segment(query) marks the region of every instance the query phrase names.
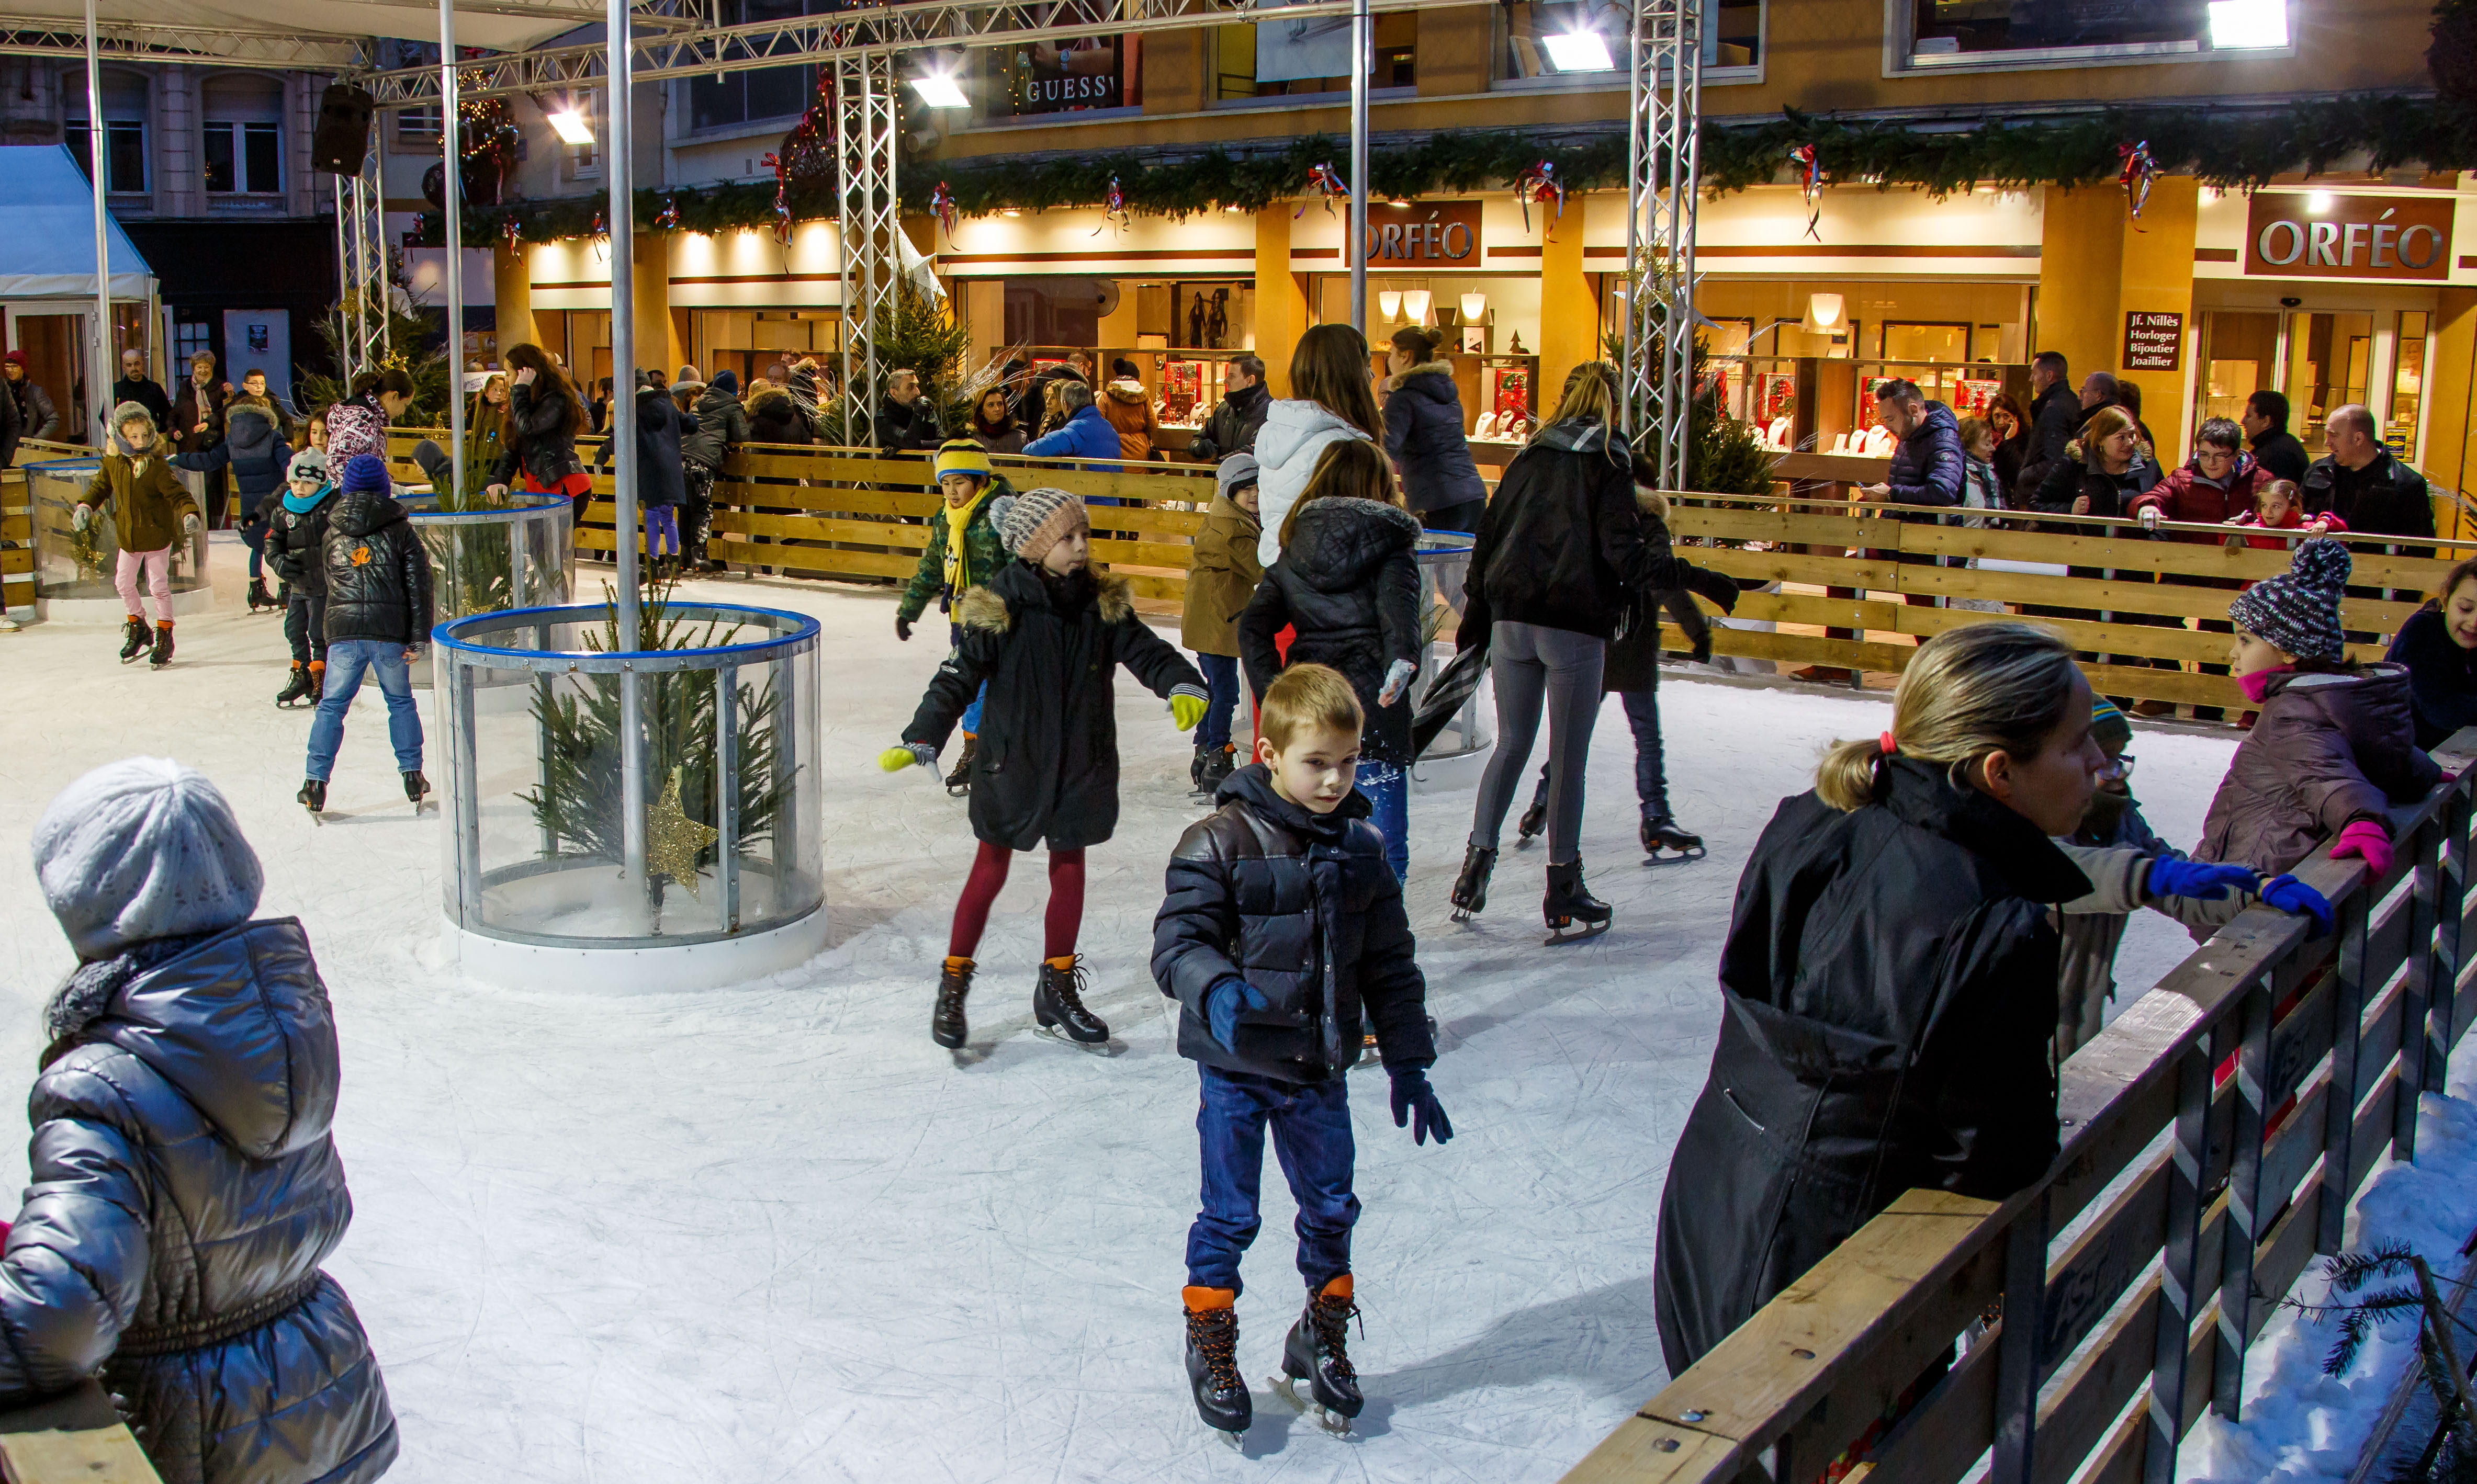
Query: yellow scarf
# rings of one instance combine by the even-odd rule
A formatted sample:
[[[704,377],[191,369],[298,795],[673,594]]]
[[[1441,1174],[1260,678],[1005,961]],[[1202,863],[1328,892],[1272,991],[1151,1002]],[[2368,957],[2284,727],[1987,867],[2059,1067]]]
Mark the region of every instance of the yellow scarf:
[[[960,596],[970,583],[966,565],[965,532],[974,515],[987,501],[994,487],[993,482],[984,484],[971,502],[961,507],[946,503],[943,507],[947,523],[947,541],[943,569],[944,581],[950,593]]]

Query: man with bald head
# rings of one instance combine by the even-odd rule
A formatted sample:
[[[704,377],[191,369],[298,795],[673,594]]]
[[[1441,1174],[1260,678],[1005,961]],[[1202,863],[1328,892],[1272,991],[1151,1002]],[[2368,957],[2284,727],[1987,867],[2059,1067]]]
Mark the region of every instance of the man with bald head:
[[[2329,453],[2309,466],[2303,482],[2304,506],[2309,515],[2325,511],[2336,514],[2351,533],[2432,537],[2436,532],[2425,479],[2395,458],[2380,441],[2374,418],[2365,405],[2348,404],[2331,410],[2323,426]]]

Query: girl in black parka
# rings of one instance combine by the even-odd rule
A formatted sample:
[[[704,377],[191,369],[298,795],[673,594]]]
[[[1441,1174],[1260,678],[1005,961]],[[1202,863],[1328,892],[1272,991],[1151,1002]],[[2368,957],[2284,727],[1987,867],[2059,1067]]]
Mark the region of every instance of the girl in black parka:
[[[954,610],[962,640],[937,673],[900,744],[880,754],[886,771],[932,764],[968,705],[987,686],[970,781],[970,821],[981,847],[957,906],[932,1023],[933,1040],[951,1050],[963,1048],[967,1032],[963,1004],[975,969],[974,953],[1013,853],[1047,843],[1051,892],[1033,1011],[1038,1027],[1088,1045],[1106,1041],[1109,1027],[1080,1001],[1085,971],[1075,948],[1082,914],[1085,849],[1111,838],[1118,814],[1113,675],[1120,663],[1170,705],[1179,730],[1190,730],[1204,715],[1210,694],[1191,664],[1135,613],[1126,581],[1088,569],[1089,526],[1080,498],[1061,490],[1038,487],[1004,504],[992,516],[1013,560],[962,598]]]
[[[2060,1149],[2055,1077],[2050,1067],[2060,943],[2048,907],[2088,894],[2090,883],[2050,839],[2079,827],[2105,755],[2092,737],[2092,696],[2066,644],[2026,624],[1989,621],[1947,631],[1920,647],[1896,690],[1892,730],[1872,740],[1838,743],[1818,770],[1816,789],[1783,803],[1745,867],[1718,975],[1725,1011],[1711,1072],[1670,1162],[1658,1240],[1655,1304],[1668,1373],[1677,1375],[1905,1191],[1915,1187],[1998,1200],[2039,1178]]]

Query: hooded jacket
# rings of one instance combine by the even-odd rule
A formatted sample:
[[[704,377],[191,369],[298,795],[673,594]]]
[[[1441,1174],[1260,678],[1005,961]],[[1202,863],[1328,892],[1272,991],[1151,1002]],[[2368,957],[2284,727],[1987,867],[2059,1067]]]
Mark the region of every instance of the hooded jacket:
[[[342,400],[328,408],[324,415],[328,433],[327,458],[338,470],[352,458],[367,453],[385,461],[388,457],[388,416],[373,395]]]
[[[694,428],[682,440],[683,457],[709,470],[720,470],[729,447],[752,440],[751,423],[737,393],[709,383],[698,397],[694,408]]]
[[[415,647],[428,643],[433,624],[433,576],[428,555],[409,523],[404,506],[387,494],[357,490],[338,497],[331,505],[320,556],[326,597],[326,637],[328,644],[363,640]]]
[[[263,557],[280,578],[302,595],[323,599],[326,591],[321,552],[336,493],[333,483],[324,483],[305,501],[288,491],[271,502]]]
[[[1216,493],[1194,538],[1184,596],[1181,638],[1187,649],[1199,654],[1234,656],[1238,653],[1237,623],[1264,578],[1257,548],[1261,531],[1258,519],[1224,494]]]
[[[976,838],[1013,850],[1085,848],[1110,839],[1118,814],[1114,673],[1122,664],[1148,689],[1165,699],[1182,685],[1201,699],[1207,693],[1198,672],[1136,614],[1126,580],[1086,571],[1062,580],[1012,559],[980,587],[965,592],[955,610],[963,640],[938,671],[902,740],[940,750],[984,682],[988,688],[971,770],[969,814]]]
[[[2429,750],[2439,745],[2464,727],[2477,726],[2477,652],[2463,649],[2451,638],[2443,614],[2430,606],[2416,611],[2402,625],[2385,658],[2405,668],[2409,676],[2416,746]]]
[[[110,433],[111,451],[103,454],[80,502],[97,509],[110,508],[118,551],[150,552],[167,549],[180,537],[184,520],[201,513],[187,487],[175,477],[163,455],[168,443],[161,435],[143,456],[133,453],[122,439],[116,423]]]
[[[21,437],[48,440],[58,435],[61,419],[55,404],[45,389],[28,377],[6,384],[13,394],[22,415]]]
[[[31,1186],[10,1233],[0,1289],[0,1405],[72,1387],[98,1368],[164,1484],[363,1484],[384,1474],[398,1450],[395,1422],[369,1342],[341,1286],[318,1270],[348,1227],[352,1205],[330,1132],[339,1092],[339,1051],[328,998],[297,921],[257,921],[193,939],[156,939],[80,969],[55,1001],[56,1023],[67,1022],[29,1097]]]
[[[636,428],[639,502],[643,507],[678,507],[686,502],[686,478],[683,450],[688,429],[695,427],[694,420],[683,415],[664,389],[647,386],[637,391]],[[609,471],[615,463],[614,443],[605,441],[600,467]]]
[[[1119,466],[1113,461],[1122,457],[1122,447],[1117,430],[1095,404],[1077,408],[1061,428],[1027,442],[1022,451],[1025,456],[1084,459],[1108,459],[1103,468],[1113,470]]]
[[[1873,804],[1844,814],[1810,792],[1783,802],[1742,873],[1718,976],[1724,1015],[1710,1075],[1671,1156],[1660,1221],[1654,1298],[1666,1366],[1677,1375],[1905,1191],[1914,1187],[1997,1200],[2039,1178],[2059,1151],[2056,1082],[2048,1062],[2057,1018],[2058,938],[2048,906],[2088,894],[2089,882],[2030,821],[1978,792],[1952,784],[1944,768],[1897,755],[1881,765]]]
[[[1383,413],[1383,447],[1395,462],[1409,508],[1417,513],[1487,499],[1487,490],[1471,456],[1452,366],[1430,361],[1416,365],[1393,379]]]
[[[1412,706],[1407,693],[1388,707],[1376,704],[1388,671],[1397,659],[1416,664],[1422,654],[1420,583],[1414,553],[1421,531],[1416,519],[1395,507],[1355,497],[1321,498],[1298,508],[1288,547],[1268,569],[1238,621],[1238,647],[1247,682],[1257,703],[1285,666],[1314,662],[1334,667],[1350,680],[1364,710],[1363,762],[1403,766],[1413,761]],[[1286,626],[1296,631],[1285,660],[1276,646],[1276,636]]]
[[[510,384],[507,445],[494,473],[493,483],[513,484],[519,470],[540,489],[555,490],[571,475],[585,472],[575,446],[578,407],[570,394],[556,380],[539,375],[529,383]],[[331,433],[331,464],[340,468]]]
[[[2361,469],[2346,469],[2328,454],[2310,465],[2301,483],[2304,507],[2309,514],[2330,511],[2345,522],[2348,530],[2364,534],[2432,537],[2435,533],[2433,508],[2425,478],[2384,449],[2377,450],[2372,460]]]
[[[1300,399],[1279,399],[1270,404],[1257,435],[1255,454],[1259,460],[1260,560],[1268,571],[1281,555],[1281,531],[1290,509],[1305,489],[1325,446],[1342,437],[1374,441],[1371,435],[1315,402]]]
[[[199,473],[229,466],[243,506],[243,519],[249,518],[263,498],[283,487],[292,453],[270,413],[256,405],[236,403],[227,411],[224,440],[201,452],[181,454],[168,461],[175,467]]]
[[[2256,511],[2258,491],[2274,479],[2250,454],[2239,452],[2228,475],[2216,481],[2202,473],[2197,462],[2189,461],[2150,488],[2126,501],[2124,514],[2136,517],[2145,508],[2159,508],[2162,519],[2178,523],[2221,524]],[[2187,532],[2170,533],[2175,540],[2212,545],[2223,538],[2218,533]]]
[[[1942,402],[1928,401],[1918,425],[1896,445],[1886,480],[1889,501],[1903,505],[1954,507],[1962,504],[1965,465],[1956,416]],[[1903,513],[1909,519],[1933,519]]]
[[[1259,433],[1266,418],[1271,402],[1270,390],[1261,383],[1241,389],[1226,393],[1214,407],[1200,433],[1190,442],[1188,453],[1193,458],[1213,464],[1234,453],[1254,453]]]
[[[2441,775],[2438,763],[2415,746],[2409,672],[2398,664],[2379,663],[2340,672],[2289,671],[2271,676],[2255,726],[2239,744],[2207,813],[2195,860],[2248,864],[2266,875],[2285,873],[2354,820],[2373,820],[2388,829],[2389,806],[2420,800]]]
[[[1733,606],[1738,590],[1727,578],[1678,559],[1671,554],[1664,525],[1654,545],[1633,482],[1626,442],[1594,420],[1548,424],[1510,464],[1474,537],[1457,645],[1464,650],[1486,641],[1494,621],[1525,623],[1610,639],[1631,596],[1697,587]]]
[[[908,623],[918,619],[935,597],[945,610],[967,590],[984,585],[1010,560],[992,516],[998,500],[1013,498],[1014,491],[1011,482],[1001,476],[992,478],[979,495],[964,527],[963,559],[957,583],[949,584],[946,570],[951,539],[951,524],[943,499],[926,519],[931,538],[898,604],[898,617]]]
[[[1117,433],[1119,454],[1130,460],[1150,458],[1161,429],[1151,397],[1140,382],[1121,379],[1108,383],[1099,401],[1104,416]]]
[[[1154,932],[1152,973],[1164,995],[1179,1001],[1179,1054],[1224,1072],[1307,1085],[1345,1075],[1361,1055],[1363,1016],[1372,1025],[1388,1068],[1426,1068],[1437,1058],[1424,1012],[1424,984],[1402,898],[1364,795],[1354,790],[1333,812],[1320,815],[1279,797],[1263,763],[1236,770],[1216,790],[1216,811],[1188,828],[1173,852]],[[1241,1010],[1233,1049],[1213,1040],[1205,1000],[1213,983],[1240,977],[1271,1002],[1264,1010]]]
[[[1601,685],[1604,693],[1656,690],[1664,645],[1661,628],[1664,611],[1677,597],[1676,590],[1654,587],[1628,591],[1603,657]],[[1664,495],[1638,485],[1633,491],[1655,584],[1667,578],[1682,578],[1681,585],[1714,594],[1714,601],[1731,609],[1738,595],[1735,581],[1707,569],[1694,567],[1675,557],[1665,521],[1668,507]],[[1726,603],[1718,595],[1720,583],[1728,587]],[[1465,608],[1463,624],[1475,629]]]
[[[788,390],[778,387],[768,387],[748,403],[747,413],[749,431],[748,441],[761,444],[808,445],[814,441],[813,432],[807,418]]]

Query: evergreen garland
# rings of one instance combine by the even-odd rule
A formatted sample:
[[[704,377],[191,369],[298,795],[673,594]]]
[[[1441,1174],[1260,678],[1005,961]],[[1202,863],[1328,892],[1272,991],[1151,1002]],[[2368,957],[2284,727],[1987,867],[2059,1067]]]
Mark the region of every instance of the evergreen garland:
[[[2264,113],[2199,106],[2116,108],[2030,118],[1994,116],[1957,126],[1789,111],[1759,124],[1705,122],[1700,144],[1704,189],[1716,195],[1789,179],[1789,150],[1814,144],[1829,184],[1921,188],[1938,197],[1983,185],[2012,188],[2099,184],[2117,177],[2119,143],[2145,138],[2162,169],[2226,189],[2257,189],[2282,175],[2320,173],[2360,156],[2373,172],[2418,165],[2437,172],[2477,168],[2477,110],[2428,94],[2382,93],[2302,101]],[[1231,208],[1252,212],[1298,197],[1314,163],[1346,155],[1346,141],[1319,134],[1261,152],[1216,147],[1184,160],[1131,150],[1028,161],[1000,156],[938,162],[907,172],[905,209],[925,214],[941,180],[965,216],[1013,210],[1104,207],[1113,178],[1133,211],[1177,218]],[[1622,134],[1549,141],[1524,131],[1449,131],[1371,148],[1370,190],[1379,196],[1403,198],[1502,189],[1545,160],[1572,191],[1622,186],[1627,150]],[[635,220],[648,229],[672,205],[681,229],[704,233],[773,227],[774,191],[769,182],[638,191]],[[588,235],[608,198],[602,194],[466,212],[467,246],[494,246],[512,219],[523,240],[538,242]],[[832,185],[804,170],[788,194],[796,220],[833,217]],[[418,226],[424,245],[439,245],[438,214],[425,213]]]

